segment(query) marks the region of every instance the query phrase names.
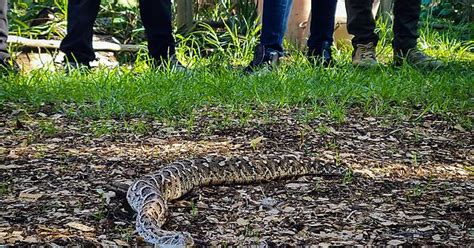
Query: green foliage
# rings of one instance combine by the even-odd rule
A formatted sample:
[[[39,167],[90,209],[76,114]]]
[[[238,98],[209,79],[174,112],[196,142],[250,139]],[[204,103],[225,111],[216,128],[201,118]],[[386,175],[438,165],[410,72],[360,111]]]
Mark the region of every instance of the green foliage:
[[[13,34],[31,37],[62,38],[66,32],[67,4],[67,0],[12,0],[10,3],[9,19],[10,23],[10,33]],[[143,30],[141,22],[138,15],[138,6],[135,0],[107,0],[102,1],[100,11],[95,26],[95,32],[113,36],[123,43],[139,43],[143,41]]]
[[[474,20],[473,4],[472,0],[422,0],[423,6],[422,18],[425,19],[431,18],[435,18],[443,20],[457,24],[462,23],[468,23]]]
[[[134,68],[122,67],[111,70],[99,70],[89,74],[73,73],[67,76],[62,72],[35,71],[27,75],[0,77],[0,106],[13,102],[25,108],[38,108],[47,102],[71,116],[101,118],[131,116],[150,116],[171,120],[183,117],[192,125],[193,111],[205,106],[219,106],[229,110],[246,110],[241,119],[243,124],[252,117],[258,107],[274,106],[280,108],[299,106],[309,107],[308,118],[324,115],[344,123],[348,108],[357,107],[372,115],[394,114],[401,115],[416,112],[420,114],[433,113],[444,115],[461,121],[463,126],[472,127],[472,121],[465,114],[472,109],[473,42],[462,37],[468,28],[462,26],[434,32],[429,26],[422,26],[419,42],[421,49],[448,62],[449,66],[434,73],[409,67],[395,68],[388,66],[365,70],[354,68],[350,63],[351,50],[347,45],[334,51],[337,67],[326,69],[312,66],[301,53],[293,53],[277,70],[248,75],[237,69],[247,64],[252,59],[252,50],[258,40],[260,27],[250,4],[238,7],[225,0],[207,10],[207,17],[216,20],[227,20],[222,28],[215,29],[203,22],[190,35],[178,35],[177,57],[192,68],[192,73],[179,73],[152,70],[146,64],[146,55],[140,53]],[[381,61],[386,63],[392,59],[390,42],[393,34],[387,22],[379,22],[377,31],[381,38],[378,49]],[[114,125],[92,125],[92,134],[103,135],[114,132]],[[147,132],[145,124],[129,124],[138,134]],[[136,12],[136,5],[122,5],[127,11]],[[240,8],[244,15],[231,14],[233,10]],[[202,10],[196,17],[203,19],[206,12]],[[142,32],[131,28],[129,34]],[[103,8],[113,8],[105,3]],[[117,15],[122,13],[116,7]],[[246,1],[238,1],[241,5]],[[226,119],[224,114],[223,125]]]
[[[14,0],[9,1],[10,7],[8,14],[10,29],[10,33],[30,37],[42,36],[48,38],[56,36],[62,37],[65,33],[66,27],[66,4],[67,0]],[[35,21],[40,24],[36,25],[32,25]]]
[[[40,121],[39,124],[39,130],[42,136],[43,135],[45,137],[54,137],[59,131],[59,130],[55,125],[53,122],[47,121]]]

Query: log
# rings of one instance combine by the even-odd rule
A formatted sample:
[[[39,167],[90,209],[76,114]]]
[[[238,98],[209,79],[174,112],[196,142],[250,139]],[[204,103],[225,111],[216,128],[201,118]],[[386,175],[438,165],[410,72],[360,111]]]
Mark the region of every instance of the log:
[[[9,36],[7,42],[7,43],[20,45],[22,46],[38,48],[55,49],[59,49],[61,41],[57,40],[33,39],[26,38],[17,36]],[[114,43],[110,42],[100,41],[94,41],[93,46],[94,50],[99,51],[127,52],[138,52],[139,50],[146,49],[146,47],[139,45],[127,45]]]

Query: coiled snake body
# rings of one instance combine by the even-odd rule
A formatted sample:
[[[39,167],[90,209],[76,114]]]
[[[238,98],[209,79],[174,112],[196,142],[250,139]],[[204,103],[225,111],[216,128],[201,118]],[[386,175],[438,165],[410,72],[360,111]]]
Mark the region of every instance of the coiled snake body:
[[[243,184],[263,182],[293,176],[324,173],[331,174],[341,174],[341,168],[329,166],[323,166],[311,160],[292,154],[287,155],[258,155],[251,158],[243,156],[235,157],[209,156],[202,158],[174,162],[160,169],[155,173],[145,176],[133,183],[129,188],[127,194],[127,199],[132,208],[138,212],[136,220],[136,228],[139,234],[148,242],[164,246],[193,246],[193,240],[190,234],[185,232],[174,232],[161,229],[166,220],[168,213],[167,201],[179,198],[198,186],[232,184]]]

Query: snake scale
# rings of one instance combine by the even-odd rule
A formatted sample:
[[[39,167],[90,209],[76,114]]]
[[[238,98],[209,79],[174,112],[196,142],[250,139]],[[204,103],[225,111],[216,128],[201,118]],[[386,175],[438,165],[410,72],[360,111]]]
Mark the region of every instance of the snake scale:
[[[298,155],[290,154],[282,155],[260,155],[228,157],[211,155],[201,158],[173,162],[163,167],[153,174],[147,175],[134,182],[129,188],[127,194],[127,199],[131,207],[137,212],[136,223],[137,232],[148,242],[162,246],[172,246],[177,247],[192,246],[194,242],[190,234],[186,232],[174,232],[161,229],[166,220],[168,213],[168,202],[181,197],[197,186],[244,184],[264,182],[295,176],[311,174],[342,174],[342,169],[336,166],[322,165],[315,161]]]

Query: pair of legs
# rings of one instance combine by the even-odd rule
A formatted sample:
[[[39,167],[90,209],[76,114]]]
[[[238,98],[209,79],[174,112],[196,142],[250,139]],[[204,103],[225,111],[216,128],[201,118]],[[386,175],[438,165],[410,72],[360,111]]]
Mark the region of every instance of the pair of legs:
[[[67,34],[61,43],[60,49],[66,54],[66,58],[70,61],[87,65],[96,58],[92,47],[93,27],[96,18],[99,11],[100,4],[100,0],[68,0]],[[175,42],[172,33],[172,19],[171,0],[139,0],[141,18],[145,28],[145,32],[148,43],[149,55],[159,62],[168,59],[175,54]]]
[[[265,46],[279,51],[283,51],[282,43],[288,22],[288,18],[291,10],[292,0],[268,0],[264,2],[262,27],[261,44]],[[310,28],[310,36],[307,43],[309,50],[320,50],[325,42],[326,43],[333,44],[333,34],[335,22],[335,15],[337,0],[312,0],[311,3],[312,8],[311,10],[312,14]]]
[[[442,62],[431,57],[416,49],[417,45],[418,33],[418,23],[420,18],[421,8],[421,0],[395,0],[393,9],[394,19],[393,27],[394,37],[392,44],[394,55],[394,65],[400,65],[406,60],[409,64],[437,68],[443,66]],[[354,48],[353,59],[353,64],[363,66],[372,66],[377,64],[375,48],[377,45],[379,38],[375,31],[375,18],[372,13],[372,8],[373,0],[345,0],[348,19],[348,32],[353,35],[352,44]]]
[[[416,47],[419,35],[418,32],[418,23],[420,18],[421,8],[421,0],[395,0],[393,9],[394,19],[393,27],[394,37],[392,44],[394,49],[399,50],[407,51]],[[351,42],[356,49],[358,44],[367,44],[371,42],[376,46],[379,38],[375,31],[376,24],[375,19],[372,13],[372,8],[373,0],[345,0],[348,19],[348,30],[350,34],[355,35]]]
[[[272,52],[282,53],[284,49],[282,45],[288,22],[288,18],[291,10],[292,0],[265,0],[263,8],[262,31],[260,41],[260,46],[256,48],[254,59],[250,66],[252,67],[257,66],[263,62],[272,60],[268,54]],[[311,0],[312,11],[312,15],[310,27],[310,36],[307,43],[308,47],[308,56],[323,56],[324,51],[327,51],[330,60],[330,47],[333,42],[333,34],[335,22],[335,15],[337,0]]]

